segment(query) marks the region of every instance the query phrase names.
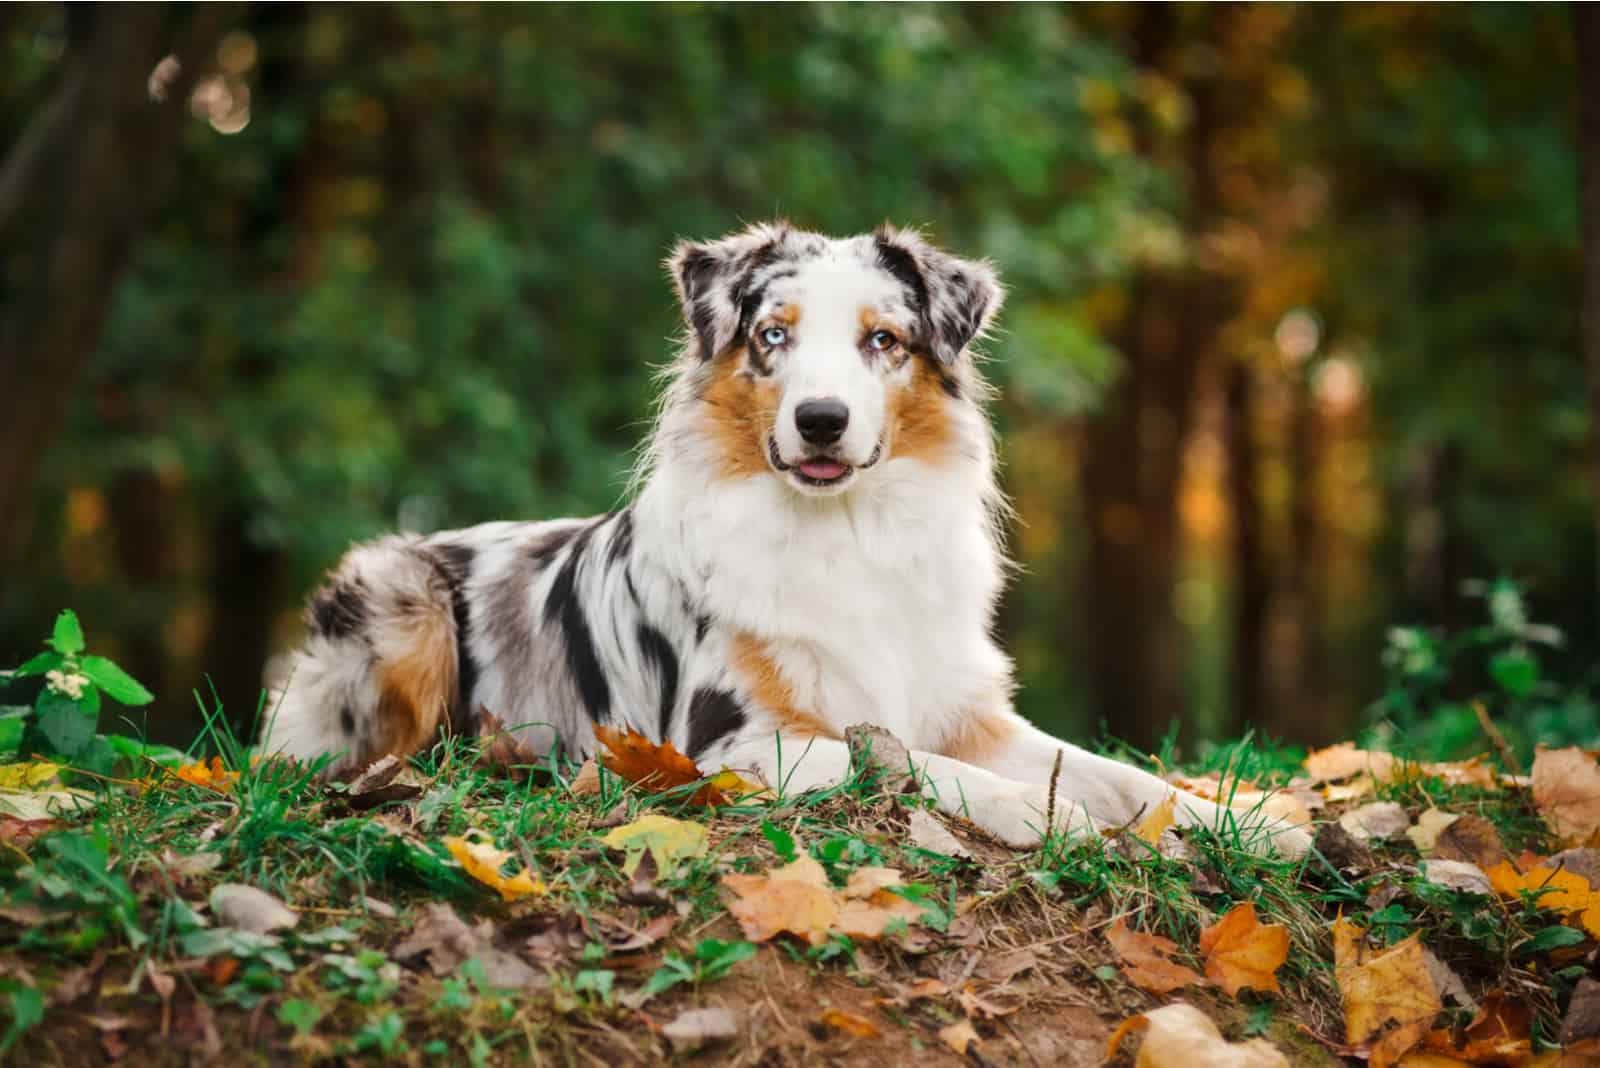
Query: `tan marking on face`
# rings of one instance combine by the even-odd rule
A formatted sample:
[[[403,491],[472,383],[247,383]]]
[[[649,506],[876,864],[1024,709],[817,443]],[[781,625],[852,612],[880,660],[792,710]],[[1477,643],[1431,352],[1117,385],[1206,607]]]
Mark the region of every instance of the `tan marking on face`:
[[[994,760],[1018,730],[1015,722],[1002,714],[990,711],[982,711],[962,717],[958,726],[941,743],[938,752],[942,755],[978,766],[983,766]]]
[[[765,321],[772,325],[781,325],[792,330],[799,322],[803,311],[798,304],[786,303],[777,307],[767,316]]]
[[[452,620],[444,607],[432,605],[412,612],[391,624],[405,652],[382,662],[379,669],[380,696],[377,711],[377,728],[359,762],[361,767],[384,755],[410,756],[429,743],[448,715],[457,691],[457,654]]]
[[[720,454],[714,477],[728,479],[764,474],[770,471],[766,455],[766,442],[776,418],[780,397],[776,384],[740,373],[743,361],[737,353],[731,351],[718,358],[711,380],[701,396],[706,424]]]
[[[859,313],[859,321],[862,339],[865,339],[878,330],[886,330],[896,338],[903,347],[904,341],[904,330],[898,322],[871,306],[864,306]]]
[[[781,733],[785,736],[839,738],[838,732],[814,713],[797,707],[792,686],[782,677],[778,663],[768,654],[764,642],[742,631],[732,639],[731,662],[748,690],[748,696],[775,716]]]
[[[891,429],[888,450],[890,458],[910,458],[937,464],[947,457],[954,443],[951,418],[948,407],[950,400],[940,383],[938,375],[923,358],[913,360],[910,380],[906,385],[891,390],[888,402],[888,423]]]

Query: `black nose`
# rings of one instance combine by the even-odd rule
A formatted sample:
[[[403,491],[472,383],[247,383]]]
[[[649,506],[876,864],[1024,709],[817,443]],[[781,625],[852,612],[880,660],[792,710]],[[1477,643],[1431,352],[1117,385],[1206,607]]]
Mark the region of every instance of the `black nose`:
[[[795,409],[795,424],[802,438],[812,445],[830,445],[838,441],[848,424],[849,411],[844,402],[834,398],[826,398],[801,402]]]

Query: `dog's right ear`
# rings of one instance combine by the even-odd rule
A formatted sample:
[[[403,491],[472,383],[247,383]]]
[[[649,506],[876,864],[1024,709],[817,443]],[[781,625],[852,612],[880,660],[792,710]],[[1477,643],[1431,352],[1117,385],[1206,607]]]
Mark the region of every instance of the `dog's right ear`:
[[[753,273],[776,258],[780,247],[791,231],[787,223],[759,224],[745,231],[710,242],[680,242],[667,261],[686,323],[691,331],[701,359],[708,360],[722,353],[738,336],[750,311],[743,306]]]

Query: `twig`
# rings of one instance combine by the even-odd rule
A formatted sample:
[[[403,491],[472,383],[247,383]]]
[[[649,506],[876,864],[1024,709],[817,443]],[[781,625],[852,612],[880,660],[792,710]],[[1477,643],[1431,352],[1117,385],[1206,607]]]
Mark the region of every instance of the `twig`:
[[[1497,750],[1503,762],[1510,772],[1515,775],[1523,774],[1522,768],[1507,740],[1490,719],[1485,705],[1480,701],[1473,701],[1472,706],[1481,727]]]
[[[361,910],[326,907],[289,905],[290,910],[299,913],[309,913],[340,916],[365,916],[365,912]]]
[[[1046,826],[1045,831],[1046,835],[1050,834],[1055,828],[1054,816],[1056,805],[1057,787],[1064,750],[1057,748],[1049,782]]]

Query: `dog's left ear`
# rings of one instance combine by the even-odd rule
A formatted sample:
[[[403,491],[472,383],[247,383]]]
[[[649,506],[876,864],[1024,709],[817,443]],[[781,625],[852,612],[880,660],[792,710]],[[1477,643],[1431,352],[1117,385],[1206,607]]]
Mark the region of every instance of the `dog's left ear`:
[[[787,223],[758,224],[743,231],[711,242],[681,242],[666,261],[685,317],[702,359],[711,359],[722,353],[737,338],[745,311],[743,304],[753,273],[776,257],[791,230]]]
[[[994,267],[987,261],[964,260],[935,248],[915,232],[885,225],[873,234],[879,264],[907,288],[921,322],[921,343],[941,364],[954,364],[973,341],[982,336],[1003,303],[1004,291]]]

